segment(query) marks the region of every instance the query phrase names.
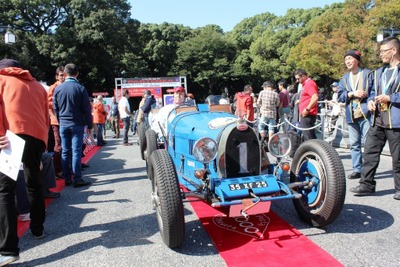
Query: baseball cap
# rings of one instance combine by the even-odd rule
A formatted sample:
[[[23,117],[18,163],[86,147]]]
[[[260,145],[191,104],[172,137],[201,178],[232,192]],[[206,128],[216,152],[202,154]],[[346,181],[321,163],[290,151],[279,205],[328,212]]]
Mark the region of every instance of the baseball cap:
[[[331,87],[337,87],[338,85],[338,83],[337,82],[333,82],[331,85]]]
[[[174,93],[181,92],[185,92],[185,89],[181,86],[177,87],[176,86],[173,90]]]
[[[19,62],[15,60],[11,59],[2,59],[0,62],[0,69],[6,68],[9,67],[17,67],[21,68],[21,66]]]

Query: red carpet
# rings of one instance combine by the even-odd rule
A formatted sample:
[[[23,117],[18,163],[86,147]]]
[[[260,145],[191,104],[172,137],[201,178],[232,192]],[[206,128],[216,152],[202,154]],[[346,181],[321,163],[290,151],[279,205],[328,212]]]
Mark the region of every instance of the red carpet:
[[[87,164],[90,160],[97,152],[100,148],[100,147],[95,146],[90,148],[85,149],[84,153],[85,155],[82,159],[82,163],[83,163]],[[18,221],[18,236],[21,237],[29,228],[30,221],[26,221],[24,222]],[[56,188],[52,188],[51,191],[57,192],[61,192],[64,188],[65,187],[64,180],[56,180]],[[54,199],[45,199],[46,208]]]
[[[201,201],[190,202],[198,217],[214,243],[221,256],[229,267],[236,266],[292,266],[305,265],[309,267],[314,266],[343,266],[343,265],[301,233],[272,212],[265,214],[250,216],[248,221],[241,217],[235,218],[224,217],[221,212],[213,208]]]
[[[201,201],[195,201],[190,203],[214,243],[221,256],[229,267],[244,266],[244,267],[251,266],[292,266],[305,265],[309,267],[318,266],[325,266],[334,267],[343,265],[297,230],[283,220],[273,212],[259,215],[252,215],[247,222],[244,218],[231,218],[223,216],[219,210],[213,208]],[[29,222],[18,222],[18,235],[21,236],[29,229]],[[95,154],[100,148],[94,147],[90,149],[82,160],[83,163],[87,163]],[[57,187],[51,191],[59,192],[63,190],[64,186],[63,180],[57,180]],[[46,207],[54,200],[52,199],[46,199]]]

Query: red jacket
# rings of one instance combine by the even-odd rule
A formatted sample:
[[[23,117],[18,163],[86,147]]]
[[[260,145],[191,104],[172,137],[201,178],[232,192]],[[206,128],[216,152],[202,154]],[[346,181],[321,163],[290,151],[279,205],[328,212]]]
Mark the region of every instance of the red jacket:
[[[47,93],[43,86],[32,77],[28,70],[24,70],[20,68],[11,67],[0,69],[0,136],[4,136],[7,129],[14,133],[28,135],[40,140],[47,144],[49,127],[49,113]]]
[[[253,121],[254,121],[254,114],[253,99],[249,94],[242,92],[240,92],[235,95],[236,101],[236,108],[235,115],[240,117],[241,118],[245,117],[249,110],[249,115],[246,120]]]

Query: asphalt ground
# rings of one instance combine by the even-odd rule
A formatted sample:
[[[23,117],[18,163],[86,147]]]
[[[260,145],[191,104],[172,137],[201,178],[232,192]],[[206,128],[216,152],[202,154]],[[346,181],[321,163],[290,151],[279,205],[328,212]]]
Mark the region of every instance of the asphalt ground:
[[[61,198],[54,200],[47,209],[45,228],[46,238],[39,240],[34,239],[27,233],[20,239],[21,259],[11,266],[191,266],[226,266],[195,214],[190,204],[184,204],[185,209],[186,237],[182,248],[171,250],[163,244],[158,228],[156,216],[150,202],[151,186],[146,174],[145,163],[141,158],[138,145],[122,146],[122,140],[109,138],[112,132],[108,131],[107,143],[89,162],[90,167],[84,170],[84,178],[92,182],[92,186],[81,188],[66,187],[61,194]],[[377,173],[377,192],[374,196],[356,197],[348,190],[359,183],[355,180],[347,180],[347,191],[344,209],[336,221],[323,229],[313,228],[302,222],[297,215],[291,201],[276,201],[272,206],[273,211],[346,266],[399,266],[400,240],[399,206],[400,202],[393,199],[394,189],[391,160],[391,156],[381,156],[381,163]],[[349,149],[337,148],[348,176],[352,172]],[[269,266],[267,258],[262,258],[259,265]],[[304,258],[298,263],[306,266],[308,259]],[[130,135],[130,141],[137,140],[137,136]]]

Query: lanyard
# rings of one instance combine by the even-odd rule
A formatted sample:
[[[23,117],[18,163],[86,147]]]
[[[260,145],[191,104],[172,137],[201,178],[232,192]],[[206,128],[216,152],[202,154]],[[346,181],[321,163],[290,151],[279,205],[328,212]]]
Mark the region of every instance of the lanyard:
[[[385,96],[392,85],[396,77],[397,80],[398,69],[397,65],[393,70],[391,77],[389,81],[387,81],[387,74],[386,76],[387,70],[390,68],[385,68],[385,69],[382,75],[382,92]]]

